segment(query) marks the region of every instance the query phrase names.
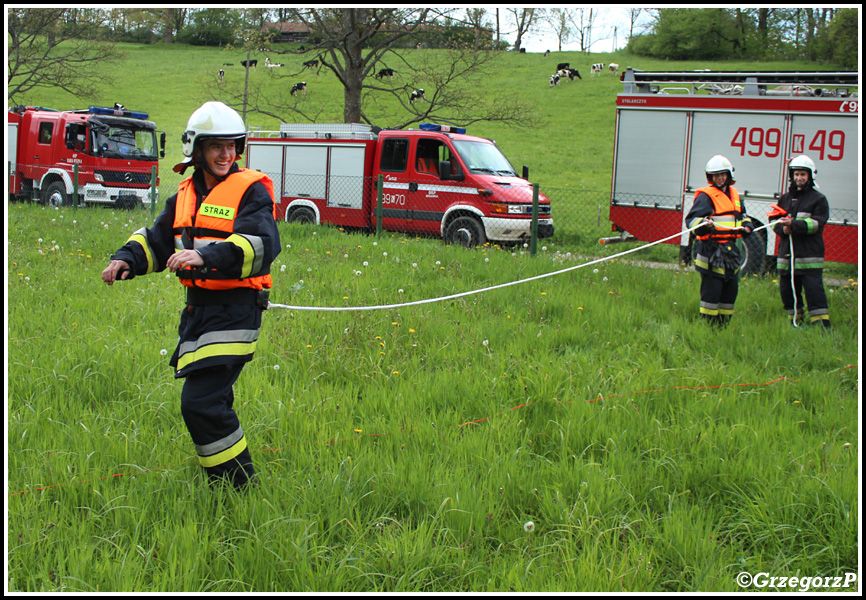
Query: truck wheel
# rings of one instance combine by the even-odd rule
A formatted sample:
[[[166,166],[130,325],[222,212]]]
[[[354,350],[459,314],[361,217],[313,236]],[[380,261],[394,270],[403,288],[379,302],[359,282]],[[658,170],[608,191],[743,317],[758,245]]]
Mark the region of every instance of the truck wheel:
[[[740,238],[738,245],[743,259],[740,272],[741,276],[760,275],[764,272],[767,246],[767,237],[766,230],[763,230],[746,237]],[[754,223],[755,227],[760,227],[762,224],[756,221]]]
[[[447,244],[458,244],[469,248],[486,244],[486,237],[483,226],[477,219],[467,216],[463,216],[455,219],[447,226],[444,239]]]
[[[759,275],[763,274],[770,261],[766,260],[767,239],[766,231],[762,230],[747,237],[739,238],[737,242],[738,248],[743,259],[741,264],[740,271],[740,276]],[[686,265],[693,264],[696,253],[695,236],[690,234],[689,245],[680,249],[680,262]],[[755,221],[755,226],[760,227],[762,223]]]
[[[299,207],[289,212],[285,220],[290,223],[310,223],[315,224],[316,220],[314,211],[308,207]]]
[[[64,183],[59,181],[56,181],[48,186],[47,190],[43,193],[43,201],[51,207],[56,208],[63,206],[71,206],[71,199],[67,193]]]

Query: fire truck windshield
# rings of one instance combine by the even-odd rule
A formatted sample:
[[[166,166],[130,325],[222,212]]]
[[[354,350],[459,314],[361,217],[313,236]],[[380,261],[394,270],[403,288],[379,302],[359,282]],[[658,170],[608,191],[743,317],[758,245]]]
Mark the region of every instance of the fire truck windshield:
[[[455,140],[454,144],[460,156],[471,172],[511,176],[517,176],[517,172],[508,160],[495,144],[489,143],[464,140]]]
[[[145,127],[136,127],[125,119],[123,123],[110,122],[91,118],[91,154],[105,158],[115,158],[144,161],[157,161],[157,148],[155,130]]]

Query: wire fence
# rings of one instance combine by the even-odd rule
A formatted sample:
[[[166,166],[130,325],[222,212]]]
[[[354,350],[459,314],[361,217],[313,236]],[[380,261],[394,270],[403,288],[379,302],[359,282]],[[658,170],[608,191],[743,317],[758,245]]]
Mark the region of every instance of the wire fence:
[[[293,223],[316,223],[357,230],[403,232],[470,246],[488,243],[505,246],[524,245],[534,253],[537,246],[588,256],[605,256],[618,251],[610,246],[620,242],[651,242],[682,231],[692,195],[660,196],[617,193],[611,200],[611,192],[537,186],[516,177],[485,177],[485,187],[456,180],[442,179],[440,173],[417,171],[408,176],[401,173],[386,174],[380,183],[377,178],[329,172],[327,176],[300,168],[294,173],[265,172],[274,184],[277,220]],[[10,199],[43,203],[56,208],[107,207],[117,209],[149,211],[153,218],[175,192],[184,177],[165,168],[158,174],[148,166],[118,170],[74,168],[51,174],[36,188],[35,168],[17,164],[10,179]],[[826,260],[857,264],[859,255],[858,244],[859,211],[831,208],[830,219],[825,229]],[[772,266],[778,240],[771,228],[744,243],[748,273],[760,273]],[[690,262],[692,240],[686,235],[653,249],[647,260]],[[746,201],[752,219],[764,224],[771,201]]]

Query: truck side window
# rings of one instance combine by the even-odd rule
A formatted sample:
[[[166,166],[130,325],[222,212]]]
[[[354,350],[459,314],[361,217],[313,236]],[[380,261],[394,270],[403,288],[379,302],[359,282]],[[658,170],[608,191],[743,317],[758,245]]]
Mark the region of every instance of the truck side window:
[[[39,125],[38,142],[41,144],[50,144],[52,139],[53,126],[53,122],[41,122]]]
[[[382,171],[402,172],[406,170],[408,159],[408,155],[409,141],[406,139],[393,138],[386,139],[382,147],[380,167]]]
[[[416,152],[416,171],[420,173],[425,173],[438,176],[438,165],[444,150],[444,144],[437,140],[421,139],[418,142]]]

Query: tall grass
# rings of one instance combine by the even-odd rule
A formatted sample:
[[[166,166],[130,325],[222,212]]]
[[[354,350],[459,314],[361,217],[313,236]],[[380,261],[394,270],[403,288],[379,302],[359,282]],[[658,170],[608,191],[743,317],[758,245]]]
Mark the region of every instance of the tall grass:
[[[707,329],[698,317],[698,277],[690,271],[649,270],[621,260],[458,300],[375,312],[324,313],[273,309],[266,313],[258,351],[236,385],[237,406],[259,473],[259,486],[241,494],[207,486],[179,412],[180,385],[167,363],[183,298],[180,286],[163,272],[106,288],[99,277],[108,255],[149,218],[145,213],[13,205],[8,210],[8,588],[15,591],[433,591],[736,591],[739,571],[828,577],[857,569],[859,420],[858,387],[858,322],[856,285],[829,294],[834,330],[788,326],[772,279],[744,279],[732,324],[725,330]],[[274,302],[313,306],[355,306],[420,300],[550,272],[583,260],[548,249],[533,258],[519,248],[469,251],[403,235],[365,236],[328,228],[279,225],[284,249],[274,267]]]

